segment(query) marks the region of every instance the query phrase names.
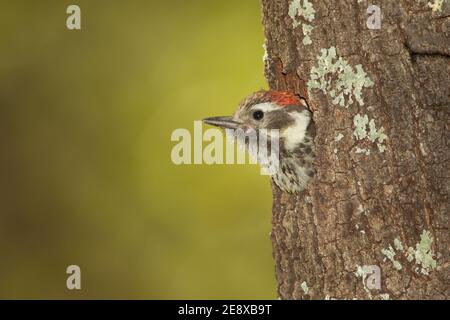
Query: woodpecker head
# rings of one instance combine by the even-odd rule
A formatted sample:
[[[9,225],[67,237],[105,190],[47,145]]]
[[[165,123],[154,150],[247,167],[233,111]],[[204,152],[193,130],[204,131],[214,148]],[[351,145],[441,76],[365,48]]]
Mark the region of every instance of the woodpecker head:
[[[313,128],[311,124],[312,115],[305,100],[291,93],[282,91],[258,91],[245,98],[239,105],[233,116],[215,117],[203,119],[204,123],[227,129],[240,129],[244,132],[251,130],[258,131],[262,129],[278,129],[280,140],[280,157],[281,163],[279,175],[272,176],[276,184],[285,191],[293,192],[302,190],[306,184],[306,182],[313,173],[312,168],[312,164],[314,149],[312,144]]]
[[[265,129],[278,129],[283,143],[287,151],[291,151],[296,148],[298,144],[302,143],[308,130],[311,119],[311,113],[305,100],[295,95],[288,92],[276,91],[258,91],[245,98],[240,104],[233,116],[218,117],[214,117],[203,119],[204,123],[223,128],[234,129],[241,129],[245,132],[250,129],[256,130]]]

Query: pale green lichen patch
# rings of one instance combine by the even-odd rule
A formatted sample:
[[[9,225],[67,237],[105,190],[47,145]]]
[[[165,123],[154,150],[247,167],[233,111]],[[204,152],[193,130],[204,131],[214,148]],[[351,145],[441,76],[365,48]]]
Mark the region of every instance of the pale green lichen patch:
[[[338,105],[342,107],[348,107],[353,104],[355,100],[362,106],[364,103],[362,96],[362,92],[363,88],[372,87],[374,84],[363,69],[361,65],[356,65],[354,69],[348,62],[341,57],[337,56],[335,46],[328,49],[322,49],[321,54],[318,58],[318,65],[311,68],[310,79],[307,84],[310,94],[313,89],[318,89],[325,93],[330,95],[333,99],[332,101],[334,105]]]
[[[311,41],[310,35],[313,29],[313,27],[307,24],[303,24],[302,27],[303,32],[304,36],[303,41],[302,41],[304,45],[308,45],[312,43],[312,39]]]
[[[375,123],[373,119],[369,121],[369,130],[368,137],[370,141],[375,143],[376,142],[379,149],[382,154],[385,150],[385,146],[383,144],[384,140],[388,137],[387,136],[384,132],[384,128],[382,126],[380,129],[376,129]]]
[[[395,260],[395,252],[391,245],[390,244],[388,249],[382,249],[381,251],[383,255],[385,255],[386,258],[392,262],[395,269],[397,270],[401,270],[402,268],[402,267],[399,261]]]
[[[432,2],[428,2],[428,7],[430,7],[431,8],[433,12],[440,11],[442,11],[442,8],[444,0],[435,0],[431,3]]]
[[[307,281],[303,281],[301,284],[301,287],[305,294],[308,294],[309,290],[309,288],[306,282]]]
[[[408,262],[412,262],[414,260],[415,252],[414,248],[410,247],[408,247],[407,252],[407,258]]]
[[[370,210],[369,209],[365,209],[362,204],[359,204],[359,205],[356,210],[356,214],[362,214],[366,215],[370,213]],[[358,186],[361,186],[362,185],[360,181],[357,182]]]
[[[312,43],[310,36],[313,29],[313,27],[306,22],[312,22],[315,17],[315,10],[312,4],[307,0],[292,0],[289,6],[288,14],[292,20],[292,24],[293,28],[295,28],[302,24],[302,31],[304,36],[303,43],[304,45],[308,45]]]
[[[361,266],[357,265],[356,268],[357,268],[355,273],[354,273],[356,277],[361,278],[362,280],[365,292],[367,293],[370,299],[372,299],[372,296],[370,291],[366,284],[366,282],[365,280],[368,275],[371,274],[371,270],[367,267],[369,266]]]
[[[345,136],[341,133],[340,133],[335,137],[335,141],[338,142]]]
[[[361,140],[367,137],[367,124],[369,123],[368,116],[366,115],[362,116],[358,114],[354,117],[353,121],[355,128],[353,133],[357,140]]]
[[[314,20],[316,11],[315,10],[312,4],[307,0],[292,0],[289,6],[289,9],[288,13],[292,20],[293,20],[293,24],[294,28],[301,24],[301,21],[298,20],[298,16],[299,16],[303,17],[306,21],[311,22]]]
[[[300,0],[292,0],[289,6],[288,14],[292,20],[293,27],[295,28],[299,25],[302,23],[298,20],[297,19],[297,15],[299,14],[301,5],[300,4]]]
[[[361,266],[357,265],[356,267],[356,271],[354,273],[358,278],[362,278],[363,282],[367,276],[367,275],[371,274],[371,270],[367,267],[369,266]]]
[[[403,246],[401,242],[398,238],[395,238],[394,241],[394,246],[397,251],[402,251],[404,250]]]
[[[380,294],[380,299],[383,300],[390,300],[390,295],[387,293],[383,294]]]
[[[386,147],[383,143],[387,139],[387,135],[384,132],[384,128],[377,129],[374,121],[372,118],[370,121],[367,115],[362,116],[358,114],[354,117],[353,121],[355,128],[353,134],[357,140],[361,140],[366,139],[373,143],[376,143],[380,152],[383,153]],[[356,153],[362,153],[362,151],[358,152],[358,150],[366,150],[358,148]]]
[[[394,238],[394,244],[395,250],[402,253],[406,258],[408,262],[413,262],[413,259],[418,266],[415,270],[425,275],[428,275],[430,271],[437,268],[437,261],[433,257],[433,253],[431,248],[433,240],[430,232],[424,229],[420,237],[420,241],[416,244],[415,248],[411,247],[406,248],[398,238]],[[389,248],[380,250],[394,265],[397,270],[401,270],[401,264],[395,260],[395,252],[391,245],[389,245]]]
[[[433,239],[429,231],[423,230],[423,231],[420,237],[420,242],[416,244],[415,250],[411,247],[408,248],[408,261],[412,261],[414,257],[417,265],[418,263],[421,267],[421,274],[428,275],[430,271],[437,267],[437,261],[433,258],[433,254],[431,248],[432,243]]]
[[[358,154],[364,154],[368,156],[370,155],[370,151],[369,149],[356,147],[355,153]]]

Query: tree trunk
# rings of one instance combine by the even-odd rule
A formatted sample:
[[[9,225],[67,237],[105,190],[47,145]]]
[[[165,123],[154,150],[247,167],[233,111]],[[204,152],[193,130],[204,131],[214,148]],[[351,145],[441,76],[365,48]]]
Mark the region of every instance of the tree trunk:
[[[371,29],[366,22],[374,17],[367,13],[370,2],[363,0],[262,0],[266,41],[265,72],[271,89],[292,91],[306,98],[311,107],[317,134],[315,138],[316,156],[315,164],[316,174],[305,191],[298,195],[283,193],[273,184],[273,225],[271,237],[273,246],[279,297],[283,299],[450,299],[450,265],[449,252],[450,242],[448,215],[450,209],[449,188],[450,50],[450,1],[377,1],[381,14],[381,29]],[[381,280],[381,286],[376,286],[376,279]]]

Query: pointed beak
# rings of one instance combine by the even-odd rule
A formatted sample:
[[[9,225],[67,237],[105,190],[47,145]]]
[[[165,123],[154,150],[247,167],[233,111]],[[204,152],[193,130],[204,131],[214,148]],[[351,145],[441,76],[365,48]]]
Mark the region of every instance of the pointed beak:
[[[224,116],[220,117],[212,117],[203,119],[203,123],[211,125],[218,127],[226,129],[236,129],[239,127],[240,123],[236,121],[230,116]]]

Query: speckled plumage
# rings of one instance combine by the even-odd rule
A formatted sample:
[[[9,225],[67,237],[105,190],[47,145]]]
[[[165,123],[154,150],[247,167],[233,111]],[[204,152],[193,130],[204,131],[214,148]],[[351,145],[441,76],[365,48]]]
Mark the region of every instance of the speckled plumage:
[[[290,193],[294,193],[302,191],[306,186],[311,177],[314,175],[313,163],[314,159],[314,148],[313,141],[309,133],[304,137],[308,138],[303,143],[299,143],[298,147],[292,151],[286,150],[283,146],[283,141],[281,141],[280,152],[280,164],[279,169],[272,177],[273,182],[281,189]]]

